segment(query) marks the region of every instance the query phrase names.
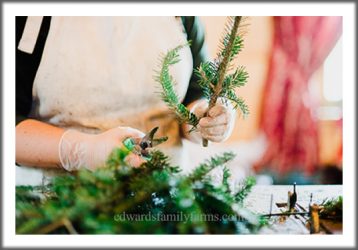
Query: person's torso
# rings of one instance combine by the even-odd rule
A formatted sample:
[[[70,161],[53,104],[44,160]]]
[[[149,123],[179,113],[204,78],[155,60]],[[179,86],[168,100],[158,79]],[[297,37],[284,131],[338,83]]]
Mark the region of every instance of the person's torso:
[[[164,122],[160,119],[165,119],[163,126],[170,130],[174,121],[165,105],[158,94],[160,85],[154,81],[155,70],[160,68],[159,61],[160,55],[164,55],[168,50],[186,42],[186,35],[180,19],[172,17],[53,17],[40,65],[34,81],[33,90],[34,100],[32,116],[55,125],[63,127],[73,127],[85,130],[105,130],[118,126],[130,126],[147,131],[153,126]],[[182,99],[185,95],[192,70],[192,58],[190,50],[187,46],[180,53],[181,62],[172,66],[171,73],[177,83],[175,87],[177,92]]]

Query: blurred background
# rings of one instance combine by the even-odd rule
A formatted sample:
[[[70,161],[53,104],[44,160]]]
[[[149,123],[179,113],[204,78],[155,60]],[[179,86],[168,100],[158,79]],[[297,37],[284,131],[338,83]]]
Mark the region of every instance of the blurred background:
[[[249,17],[247,31],[244,41],[244,48],[237,59],[236,64],[245,66],[249,74],[248,84],[238,90],[238,94],[246,100],[251,114],[246,118],[238,116],[233,134],[225,144],[212,144],[206,149],[185,141],[191,164],[196,164],[209,155],[229,150],[233,151],[238,155],[229,167],[235,180],[239,181],[247,175],[256,175],[258,184],[291,184],[295,181],[299,184],[342,184],[342,17],[275,17],[265,16],[263,17]],[[211,57],[215,57],[227,17],[201,16],[201,20],[205,27],[208,47]]]

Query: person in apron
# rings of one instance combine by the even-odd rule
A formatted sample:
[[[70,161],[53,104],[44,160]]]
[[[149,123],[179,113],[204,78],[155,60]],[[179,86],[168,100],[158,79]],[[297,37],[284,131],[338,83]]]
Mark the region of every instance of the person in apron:
[[[181,61],[171,68],[171,73],[176,82],[175,89],[181,101],[201,118],[207,107],[207,103],[202,97],[193,69],[199,66],[201,62],[209,60],[204,39],[204,31],[197,17],[167,17],[16,17],[16,144],[17,182],[33,180],[29,172],[21,173],[20,169],[35,167],[40,170],[40,177],[42,181],[53,173],[78,170],[83,167],[93,170],[104,165],[107,158],[114,148],[122,146],[122,141],[128,137],[140,138],[154,127],[159,126],[159,136],[168,136],[169,140],[158,148],[170,156],[172,163],[185,168],[186,164],[182,144],[183,137],[200,143],[203,137],[215,142],[223,142],[232,133],[235,111],[220,100],[209,112],[209,116],[200,120],[198,130],[189,134],[189,126],[180,124],[162,100],[158,92],[158,85],[153,78],[154,70],[158,68],[158,56],[191,39],[192,45],[181,50],[180,55]],[[125,160],[135,168],[144,161],[139,156],[132,154]]]

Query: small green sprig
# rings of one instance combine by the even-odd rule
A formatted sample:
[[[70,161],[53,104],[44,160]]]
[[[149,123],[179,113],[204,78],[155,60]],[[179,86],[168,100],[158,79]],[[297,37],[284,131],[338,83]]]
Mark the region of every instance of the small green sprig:
[[[156,82],[157,82],[161,85],[161,89],[160,94],[162,99],[168,106],[176,115],[181,123],[187,123],[193,126],[194,130],[198,124],[199,120],[194,113],[190,112],[186,107],[186,106],[179,102],[179,98],[177,94],[174,89],[175,81],[169,72],[169,68],[180,61],[179,52],[183,47],[190,45],[190,42],[186,43],[188,44],[180,45],[173,49],[168,51],[166,55],[162,56],[160,62],[161,68],[158,72],[157,70],[154,78]]]
[[[236,194],[235,197],[235,201],[241,203],[241,205],[244,201],[244,200],[251,191],[252,187],[256,184],[256,181],[254,177],[251,176],[246,179],[245,179],[244,183],[240,189]]]
[[[212,157],[210,159],[203,163],[198,166],[192,173],[189,177],[191,180],[195,180],[203,178],[203,176],[207,175],[211,170],[219,166],[221,166],[227,162],[231,161],[235,156],[235,154],[231,152],[226,152],[221,155]]]

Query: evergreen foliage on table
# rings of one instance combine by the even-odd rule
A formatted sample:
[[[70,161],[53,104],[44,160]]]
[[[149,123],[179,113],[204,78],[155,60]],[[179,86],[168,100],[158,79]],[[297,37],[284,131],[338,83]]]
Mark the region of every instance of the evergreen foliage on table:
[[[129,167],[123,160],[129,151],[121,149],[116,149],[108,161],[106,167],[98,169],[93,172],[83,169],[74,174],[56,177],[50,186],[38,187],[21,186],[16,188],[16,234],[185,234],[229,234],[254,233],[264,223],[261,218],[249,212],[242,206],[242,202],[255,182],[253,178],[248,178],[240,187],[236,193],[229,189],[229,171],[225,168],[222,184],[213,184],[209,172],[213,169],[224,164],[234,158],[233,153],[224,153],[214,157],[201,164],[190,173],[185,175],[180,172],[179,168],[171,165],[167,157],[161,151],[152,151],[150,160],[138,168]],[[192,216],[192,220],[182,220],[162,221],[165,215],[169,216],[173,215]],[[149,215],[157,218],[137,220],[123,219],[124,214],[131,216]],[[219,222],[214,218],[222,218]]]
[[[342,221],[343,219],[343,196],[338,196],[337,198],[327,199],[323,201],[320,205],[322,208],[319,213],[320,218],[325,219],[329,219],[333,220]]]
[[[236,94],[236,89],[243,86],[247,83],[248,74],[242,65],[233,70],[233,62],[236,57],[243,48],[243,37],[244,33],[241,28],[246,26],[242,16],[228,17],[223,37],[219,46],[219,51],[216,58],[211,62],[204,62],[194,71],[198,78],[198,84],[202,89],[205,97],[208,102],[208,112],[216,103],[219,98],[232,103],[235,109],[239,109],[245,117],[250,113],[247,105],[243,99]],[[187,123],[193,126],[192,130],[196,129],[200,118],[191,112],[180,102],[177,94],[174,89],[175,81],[169,72],[169,67],[179,62],[179,50],[186,46],[187,45],[181,45],[167,52],[160,62],[161,68],[156,74],[155,79],[161,86],[161,96],[163,100],[168,106],[177,116],[179,121]],[[208,141],[204,138],[202,146],[208,146]],[[207,116],[207,111],[204,116]]]

